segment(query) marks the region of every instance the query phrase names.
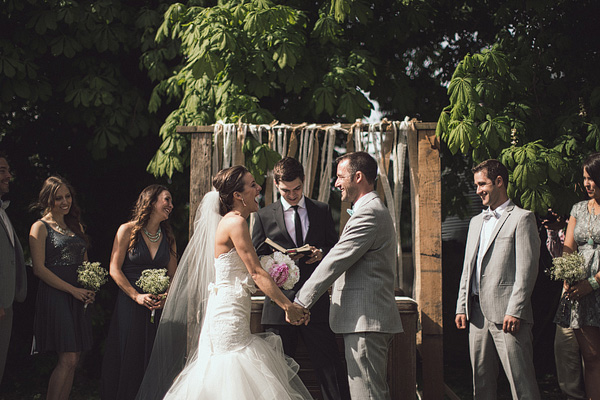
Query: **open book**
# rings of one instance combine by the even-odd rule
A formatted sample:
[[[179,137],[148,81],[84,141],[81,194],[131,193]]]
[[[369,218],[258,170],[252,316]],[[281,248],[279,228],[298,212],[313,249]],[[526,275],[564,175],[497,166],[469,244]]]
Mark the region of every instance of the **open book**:
[[[276,250],[281,252],[281,253],[289,255],[302,254],[308,254],[312,253],[311,247],[308,243],[298,248],[286,249],[273,241],[269,238],[266,238],[264,242]]]

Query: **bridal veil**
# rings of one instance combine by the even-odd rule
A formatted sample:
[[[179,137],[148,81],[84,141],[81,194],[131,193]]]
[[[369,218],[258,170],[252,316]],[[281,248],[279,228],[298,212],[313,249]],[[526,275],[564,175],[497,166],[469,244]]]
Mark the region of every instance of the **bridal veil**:
[[[205,195],[197,210],[194,222],[194,232],[183,254],[170,287],[160,322],[149,363],[136,398],[141,400],[162,399],[174,380],[185,365],[196,357],[199,339],[209,294],[208,287],[215,280],[214,259],[216,229],[222,217],[219,213],[219,193],[214,190]]]

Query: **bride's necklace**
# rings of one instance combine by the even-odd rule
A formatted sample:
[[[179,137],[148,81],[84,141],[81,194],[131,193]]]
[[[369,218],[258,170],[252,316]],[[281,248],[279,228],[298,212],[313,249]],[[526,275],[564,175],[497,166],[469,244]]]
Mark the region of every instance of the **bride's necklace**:
[[[161,229],[160,224],[157,231],[155,234],[153,234],[149,233],[145,227],[142,228],[144,233],[148,238],[149,241],[153,243],[157,242],[160,238],[161,234]]]
[[[592,236],[591,230],[592,226],[592,215],[595,219],[596,215],[595,208],[595,204],[593,200],[591,202],[591,212],[589,212],[588,231],[588,235],[587,244],[591,246],[593,246],[595,242]]]

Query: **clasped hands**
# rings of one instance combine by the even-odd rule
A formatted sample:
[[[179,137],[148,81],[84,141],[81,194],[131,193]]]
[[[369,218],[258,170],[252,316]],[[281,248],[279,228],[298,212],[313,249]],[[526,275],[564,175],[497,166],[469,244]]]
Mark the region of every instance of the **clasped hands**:
[[[298,325],[298,326],[302,324],[307,325],[310,320],[310,311],[296,303],[292,303],[292,304],[286,311],[286,321],[293,325]]]

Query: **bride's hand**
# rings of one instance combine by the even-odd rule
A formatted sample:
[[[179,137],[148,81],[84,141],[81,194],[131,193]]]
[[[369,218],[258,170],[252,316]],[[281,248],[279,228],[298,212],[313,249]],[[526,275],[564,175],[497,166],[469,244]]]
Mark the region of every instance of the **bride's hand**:
[[[286,321],[294,325],[307,324],[310,318],[310,312],[306,309],[296,303],[292,303],[286,312]]]

